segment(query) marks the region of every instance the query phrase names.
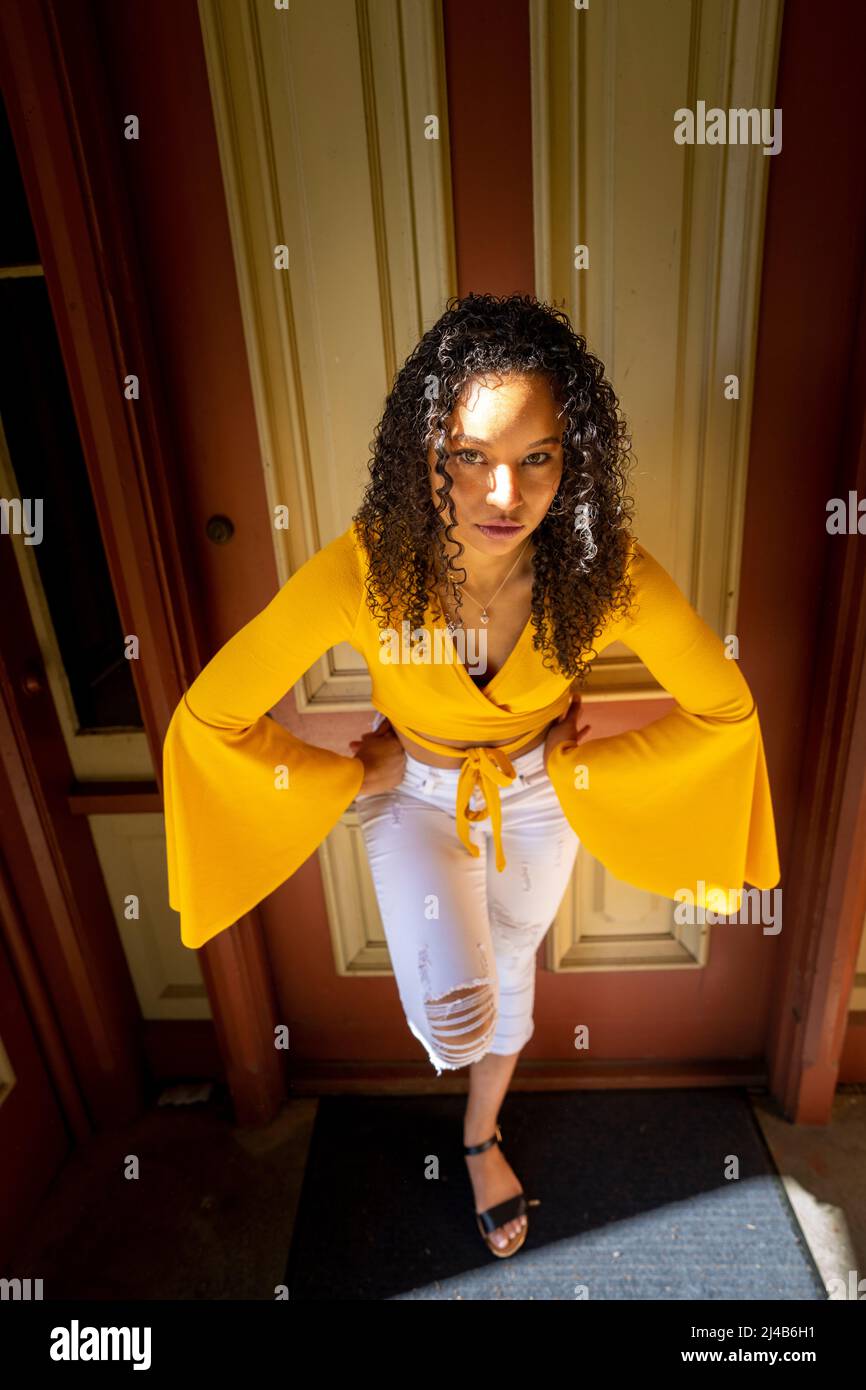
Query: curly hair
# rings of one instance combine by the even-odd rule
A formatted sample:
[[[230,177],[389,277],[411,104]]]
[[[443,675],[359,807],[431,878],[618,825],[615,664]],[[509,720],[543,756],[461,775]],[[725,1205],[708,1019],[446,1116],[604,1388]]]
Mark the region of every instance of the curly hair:
[[[472,379],[517,374],[544,374],[561,414],[563,469],[557,493],[534,533],[531,611],[534,649],[542,651],[542,663],[582,683],[596,654],[593,645],[609,615],[628,607],[633,591],[626,569],[633,501],[625,492],[631,442],[614,390],[604,375],[604,366],[572,328],[566,312],[528,296],[469,295],[448,300],[445,312],[420,340],[395,377],[371,445],[370,476],[354,522],[367,557],[366,596],[371,613],[383,629],[407,620],[413,630],[423,627],[428,606],[444,617],[435,589],[442,584],[461,602],[459,587],[468,577],[458,560],[466,549],[452,534],[457,523],[445,445],[449,414]],[[441,481],[433,505],[426,450],[432,444]],[[453,564],[442,538],[460,548]]]

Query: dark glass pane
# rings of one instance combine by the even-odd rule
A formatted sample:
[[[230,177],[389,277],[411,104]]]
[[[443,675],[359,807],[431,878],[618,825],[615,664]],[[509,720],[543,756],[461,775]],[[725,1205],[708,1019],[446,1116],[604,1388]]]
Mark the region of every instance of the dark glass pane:
[[[41,275],[0,278],[0,417],[20,499],[42,499],[42,540],[33,549],[73,699],[80,731],[139,730],[143,727],[129,662],[124,656],[121,628],[45,282]],[[3,252],[7,263],[33,263],[36,253],[29,211],[22,192],[15,150],[6,126],[0,135],[0,177],[4,191]]]
[[[44,280],[40,278],[0,279],[0,320],[3,326],[0,371],[0,414],[20,498],[42,499],[42,539],[33,548],[81,730],[143,728],[129,663],[123,654],[123,636],[67,385]]]
[[[2,172],[2,190],[3,211],[0,220],[0,266],[40,264],[40,258],[9,125],[5,104],[0,95],[0,168]]]

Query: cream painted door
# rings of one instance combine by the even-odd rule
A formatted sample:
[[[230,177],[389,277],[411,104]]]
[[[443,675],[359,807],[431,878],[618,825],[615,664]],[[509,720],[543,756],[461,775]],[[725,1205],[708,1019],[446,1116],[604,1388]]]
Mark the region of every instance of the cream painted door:
[[[779,0],[696,6],[686,0],[657,5],[631,0],[579,9],[556,0],[530,0],[537,295],[562,304],[607,367],[633,429],[638,533],[721,637],[735,631],[768,158],[755,148],[683,147],[673,139],[674,110],[697,102],[772,108],[781,10]],[[268,492],[273,508],[288,507],[289,529],[274,531],[278,569],[283,578],[346,527],[361,495],[370,438],[393,372],[455,290],[442,16],[435,0],[330,1],[326,23],[317,0],[296,0],[282,13],[267,0],[199,0]],[[708,930],[676,927],[672,903],[617,882],[591,857],[583,854],[545,950],[551,970],[700,968],[707,960]],[[355,814],[351,807],[320,850],[337,973],[388,974],[390,965]],[[348,647],[325,655],[295,688],[303,712],[369,709],[369,676]],[[587,701],[660,700],[665,695],[626,648],[606,652],[591,680]]]

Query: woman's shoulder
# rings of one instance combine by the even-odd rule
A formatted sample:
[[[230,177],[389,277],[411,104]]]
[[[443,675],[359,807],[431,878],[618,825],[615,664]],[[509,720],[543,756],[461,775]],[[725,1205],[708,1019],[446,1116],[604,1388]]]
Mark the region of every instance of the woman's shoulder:
[[[682,597],[672,577],[642,541],[631,532],[626,539],[622,584],[618,586],[616,599],[608,615],[603,636],[605,644],[622,638],[639,624],[654,623],[662,617],[671,604]]]
[[[296,622],[299,614],[320,622],[325,611],[339,616],[343,626],[352,629],[356,623],[364,588],[362,561],[352,523],[347,528],[311,554],[295,568],[273,598],[274,609],[280,614],[291,613],[291,622]]]
[[[333,584],[342,589],[353,591],[362,583],[366,564],[364,555],[354,520],[340,533],[313,553],[295,573],[308,570],[315,573],[323,585]]]
[[[670,573],[645,544],[636,537],[630,539],[627,569],[636,603],[665,605],[677,600],[681,601],[684,596]]]

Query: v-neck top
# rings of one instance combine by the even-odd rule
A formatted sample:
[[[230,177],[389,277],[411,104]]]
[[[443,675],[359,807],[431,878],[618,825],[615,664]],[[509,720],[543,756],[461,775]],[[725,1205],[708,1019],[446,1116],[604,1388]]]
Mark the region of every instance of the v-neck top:
[[[181,941],[194,950],[234,923],[295,872],[329,834],[361,789],[365,771],[361,760],[304,742],[267,714],[312,664],[330,648],[345,641],[362,655],[371,674],[373,706],[410,738],[460,764],[455,810],[455,829],[469,854],[478,854],[469,825],[489,816],[499,872],[504,871],[499,790],[516,776],[510,757],[570,705],[572,679],[542,664],[530,616],[506,660],[480,689],[430,604],[422,628],[410,633],[408,622],[383,634],[366,601],[367,558],[354,524],[298,568],[267,605],[226,642],[189,686],[172,715],[162,749],[169,902],[180,915]],[[676,709],[642,729],[582,743],[563,741],[550,750],[546,769],[561,806],[584,848],[617,877],[656,894],[729,914],[738,910],[744,881],[763,889],[779,883],[779,868],[771,796],[757,708],[745,679],[718,637],[694,610],[669,574],[635,538],[627,554],[634,598],[628,615],[608,618],[593,645],[593,659],[617,639],[634,651],[676,702]],[[458,739],[471,745],[461,750],[436,740]]]

